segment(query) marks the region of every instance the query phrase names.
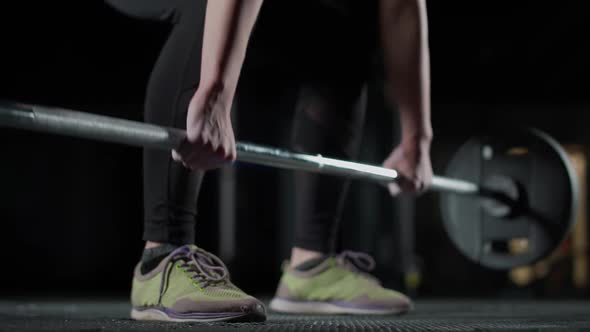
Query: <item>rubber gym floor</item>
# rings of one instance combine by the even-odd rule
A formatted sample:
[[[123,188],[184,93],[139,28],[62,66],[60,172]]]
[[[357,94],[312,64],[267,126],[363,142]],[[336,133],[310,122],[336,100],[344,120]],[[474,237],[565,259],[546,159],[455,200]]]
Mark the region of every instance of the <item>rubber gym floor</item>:
[[[268,320],[262,323],[173,323],[134,321],[128,318],[130,307],[126,299],[110,300],[58,300],[44,299],[39,301],[21,300],[0,300],[0,331],[164,331],[590,331],[590,303],[571,301],[518,301],[454,300],[417,300],[415,310],[407,314],[396,316],[330,316],[284,315],[269,313]]]

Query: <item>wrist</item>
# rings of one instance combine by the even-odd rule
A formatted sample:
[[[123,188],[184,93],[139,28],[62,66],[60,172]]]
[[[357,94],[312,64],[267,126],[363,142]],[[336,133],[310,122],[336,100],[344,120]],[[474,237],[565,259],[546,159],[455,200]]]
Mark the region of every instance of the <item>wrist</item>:
[[[433,138],[433,135],[431,131],[417,131],[415,132],[406,132],[402,133],[401,144],[407,146],[430,146]]]
[[[416,142],[428,143],[432,141],[433,137],[433,131],[430,122],[430,118],[421,112],[415,111],[409,111],[408,109],[400,110],[400,119],[402,131],[402,141],[405,141],[409,143],[418,143]]]
[[[215,80],[211,79],[200,83],[195,95],[209,100],[213,99],[213,100],[217,99],[222,96],[225,90],[225,86],[222,80],[215,79]]]
[[[202,105],[204,110],[213,111],[217,112],[221,111],[229,113],[230,111],[233,99],[233,94],[230,94],[224,83],[218,80],[202,82],[193,96],[193,101],[198,105]]]

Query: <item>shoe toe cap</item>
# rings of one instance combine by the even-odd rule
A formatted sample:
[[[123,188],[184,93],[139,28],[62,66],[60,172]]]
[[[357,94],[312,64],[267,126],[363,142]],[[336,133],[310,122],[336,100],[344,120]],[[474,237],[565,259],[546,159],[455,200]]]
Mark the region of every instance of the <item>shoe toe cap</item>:
[[[266,310],[262,302],[252,297],[229,300],[212,300],[202,301],[191,298],[184,298],[179,300],[174,304],[172,309],[178,312],[206,312],[210,313],[229,312],[241,312],[247,314],[257,314],[264,315],[266,314]]]
[[[398,312],[400,313],[409,311],[413,309],[413,303],[411,299],[407,296],[401,293],[394,291],[393,290],[391,296],[389,296],[387,302],[391,308],[393,308]]]
[[[409,311],[413,308],[413,304],[410,298],[400,293],[393,291],[387,292],[386,296],[382,296],[384,295],[376,297],[363,296],[354,300],[355,303],[361,307],[371,308],[377,310],[385,312],[394,313],[401,313]]]

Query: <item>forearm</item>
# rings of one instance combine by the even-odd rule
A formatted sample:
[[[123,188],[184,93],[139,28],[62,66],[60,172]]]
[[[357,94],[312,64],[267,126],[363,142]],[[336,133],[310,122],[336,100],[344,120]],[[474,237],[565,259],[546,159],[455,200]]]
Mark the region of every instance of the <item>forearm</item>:
[[[200,90],[205,90],[209,93],[213,94],[215,99],[222,98],[228,103],[228,111],[235,93],[242,65],[244,60],[249,39],[263,0],[208,0],[204,31],[201,68]]]
[[[380,0],[380,14],[381,38],[384,54],[386,78],[388,82],[387,88],[396,101],[398,106],[402,128],[402,140],[431,140],[433,134],[431,125],[430,110],[430,71],[428,41],[428,32],[425,0]]]

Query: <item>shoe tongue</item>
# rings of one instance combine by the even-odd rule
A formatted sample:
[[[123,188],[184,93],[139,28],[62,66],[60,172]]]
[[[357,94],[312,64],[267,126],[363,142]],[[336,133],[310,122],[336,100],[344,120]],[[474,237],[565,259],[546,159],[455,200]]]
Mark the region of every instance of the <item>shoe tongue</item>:
[[[301,272],[308,271],[318,266],[326,260],[329,256],[323,255],[322,256],[315,258],[310,259],[303,262],[294,267],[294,269]]]

